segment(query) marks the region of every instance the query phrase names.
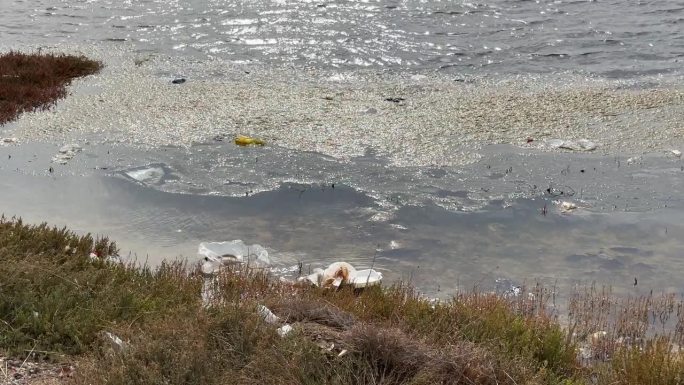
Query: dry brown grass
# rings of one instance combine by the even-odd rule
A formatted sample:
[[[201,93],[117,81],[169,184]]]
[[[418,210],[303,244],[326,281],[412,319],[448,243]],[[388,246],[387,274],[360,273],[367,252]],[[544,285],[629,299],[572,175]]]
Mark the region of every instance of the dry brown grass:
[[[80,384],[429,384],[591,385],[684,384],[684,358],[672,348],[681,341],[682,303],[673,296],[650,295],[637,298],[617,298],[607,289],[588,288],[575,294],[570,302],[568,327],[563,327],[546,308],[552,291],[533,286],[531,295],[507,297],[475,291],[460,294],[449,301],[429,302],[408,286],[373,287],[361,292],[347,288],[336,291],[299,287],[278,282],[262,271],[238,268],[224,270],[217,282],[219,292],[214,306],[205,310],[199,302],[203,276],[180,264],[163,266],[155,271],[91,260],[86,256],[93,248],[103,255],[117,251],[109,241],[76,236],[64,229],[28,226],[17,220],[0,220],[0,349],[21,356],[31,347],[51,358],[53,353],[69,353],[78,363],[73,383]],[[276,333],[277,326],[264,322],[256,312],[257,305],[266,305],[295,330],[284,339]],[[127,341],[124,351],[117,350],[102,332],[109,331]],[[590,353],[590,359],[578,359],[579,347]]]
[[[80,56],[45,54],[26,54],[13,51],[0,55],[0,125],[4,124],[15,119],[22,112],[50,108],[57,100],[66,96],[66,88],[73,78],[85,76],[98,72],[103,64]]]

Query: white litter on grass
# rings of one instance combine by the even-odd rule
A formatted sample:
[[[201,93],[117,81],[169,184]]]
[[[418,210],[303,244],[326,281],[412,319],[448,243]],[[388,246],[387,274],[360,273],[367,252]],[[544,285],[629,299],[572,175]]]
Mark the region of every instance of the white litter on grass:
[[[294,330],[292,326],[288,324],[286,324],[276,330],[277,332],[280,337],[284,337]]]
[[[125,350],[127,346],[127,345],[121,338],[110,332],[104,332],[104,335],[109,339],[112,344],[112,346],[117,352],[121,352]]]
[[[307,276],[298,278],[299,282],[309,283],[315,286],[328,287],[338,287],[343,284],[353,285],[356,288],[362,288],[369,286],[380,284],[382,280],[382,273],[372,269],[357,270],[351,265],[345,262],[335,262],[324,270],[319,268],[315,269],[313,273]]]
[[[281,322],[280,318],[276,315],[269,309],[263,305],[258,305],[257,307],[257,311],[264,321],[270,324],[278,324]]]
[[[205,277],[203,283],[201,295],[202,302],[204,309],[209,308],[216,303],[217,297],[217,293],[218,281],[216,277]]]
[[[104,258],[100,258],[95,252],[91,252],[89,255],[89,259],[94,262],[95,261],[103,260],[109,263],[113,263],[117,264],[119,263],[123,263],[123,262],[120,256],[116,255],[109,255]]]
[[[160,184],[166,174],[163,168],[159,167],[149,167],[146,168],[135,170],[125,172],[126,175],[135,180],[142,183],[147,184]]]

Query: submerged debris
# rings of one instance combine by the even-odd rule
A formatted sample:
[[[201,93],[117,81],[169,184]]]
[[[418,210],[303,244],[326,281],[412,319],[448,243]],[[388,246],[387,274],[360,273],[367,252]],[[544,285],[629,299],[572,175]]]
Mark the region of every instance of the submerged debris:
[[[82,147],[77,144],[68,144],[63,146],[59,149],[57,154],[52,158],[52,163],[65,164],[74,157],[77,153],[82,151]]]
[[[125,175],[141,183],[146,184],[160,184],[164,179],[167,173],[162,167],[158,166],[151,166],[128,171],[125,172]]]

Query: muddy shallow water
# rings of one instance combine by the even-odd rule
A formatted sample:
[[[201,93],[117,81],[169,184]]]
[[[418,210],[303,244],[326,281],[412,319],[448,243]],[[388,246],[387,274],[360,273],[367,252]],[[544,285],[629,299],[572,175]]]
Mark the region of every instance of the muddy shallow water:
[[[279,274],[291,275],[297,262],[303,262],[305,270],[343,259],[361,268],[375,266],[390,280],[407,279],[429,295],[448,296],[460,288],[496,288],[498,281],[520,283],[538,280],[566,291],[577,284],[596,282],[613,286],[618,293],[649,290],[682,292],[684,236],[683,163],[679,158],[662,153],[629,160],[609,156],[538,153],[510,146],[492,146],[480,161],[466,168],[412,169],[384,167],[384,161],[369,154],[346,164],[328,160],[330,171],[319,176],[321,162],[317,154],[289,154],[289,163],[274,171],[267,152],[285,149],[243,149],[220,142],[186,148],[169,148],[146,153],[127,146],[85,145],[65,166],[49,162],[60,146],[39,144],[0,147],[0,211],[33,222],[46,221],[82,232],[105,234],[118,241],[123,255],[154,264],[165,258],[186,258],[195,262],[198,242],[240,239],[268,247]],[[249,167],[233,167],[233,174],[197,166],[216,157],[210,149],[242,152],[244,162],[251,162],[249,155],[261,151],[263,159]],[[409,181],[414,188],[442,197],[444,201],[423,199],[404,188]],[[277,182],[280,172],[290,173],[289,166],[298,169],[298,179]],[[576,202],[578,208],[568,213],[560,212],[558,201]],[[359,176],[361,164],[367,175]],[[245,191],[237,195],[236,184]],[[270,187],[261,192],[260,183]],[[222,187],[234,192],[230,197]]]

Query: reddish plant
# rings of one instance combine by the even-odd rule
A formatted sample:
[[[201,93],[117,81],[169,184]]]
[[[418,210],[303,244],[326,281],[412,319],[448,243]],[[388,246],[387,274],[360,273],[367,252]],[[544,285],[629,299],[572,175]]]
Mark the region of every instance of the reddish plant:
[[[0,55],[0,125],[4,124],[15,119],[24,111],[43,110],[50,108],[57,100],[66,96],[66,88],[73,78],[94,74],[102,68],[102,63],[88,59],[82,56],[43,54],[28,54],[11,51]]]

